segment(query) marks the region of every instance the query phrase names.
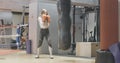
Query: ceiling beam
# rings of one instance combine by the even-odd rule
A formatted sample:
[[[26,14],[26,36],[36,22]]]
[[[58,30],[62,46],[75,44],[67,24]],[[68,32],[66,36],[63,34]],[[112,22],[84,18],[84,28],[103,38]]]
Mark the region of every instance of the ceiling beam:
[[[79,2],[72,0],[71,4],[73,5],[80,6],[88,6],[86,7],[98,6],[94,4],[92,4],[88,3],[90,4],[86,3],[84,3],[79,1]],[[57,0],[39,0],[39,2],[48,3],[56,4],[57,2]]]

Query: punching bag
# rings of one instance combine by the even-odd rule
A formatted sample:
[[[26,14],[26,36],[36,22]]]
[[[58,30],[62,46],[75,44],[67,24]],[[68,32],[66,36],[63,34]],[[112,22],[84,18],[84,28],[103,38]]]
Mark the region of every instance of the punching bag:
[[[70,33],[71,25],[71,20],[70,16],[71,4],[71,0],[58,0],[57,3],[58,17],[59,17],[58,20],[58,30],[59,44],[58,45],[59,49],[66,50],[70,48],[71,42],[71,31]]]

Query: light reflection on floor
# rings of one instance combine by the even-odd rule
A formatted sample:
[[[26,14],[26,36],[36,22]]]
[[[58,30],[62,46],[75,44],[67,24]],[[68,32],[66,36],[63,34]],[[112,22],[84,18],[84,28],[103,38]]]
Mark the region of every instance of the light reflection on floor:
[[[82,58],[78,57],[80,58],[76,57],[72,57],[64,56],[54,55],[54,59],[50,59],[49,56],[49,55],[42,54],[39,59],[35,59],[33,54],[29,55],[31,54],[27,54],[24,52],[19,52],[17,53],[8,55],[4,55],[0,56],[0,63],[95,63],[95,59],[93,58]]]

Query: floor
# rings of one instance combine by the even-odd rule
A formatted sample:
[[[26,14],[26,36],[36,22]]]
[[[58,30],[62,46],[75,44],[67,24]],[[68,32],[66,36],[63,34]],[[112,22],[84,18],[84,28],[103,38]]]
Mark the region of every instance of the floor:
[[[17,52],[16,52],[4,55],[0,55],[0,63],[95,63],[95,58],[85,58],[81,57],[69,56],[65,56],[61,55],[63,56],[59,55],[54,55],[54,59],[50,59],[49,56],[50,55],[45,54],[41,54],[39,59],[35,59],[34,56],[36,55],[30,54],[26,54],[26,52],[24,51],[19,51]]]
[[[21,50],[17,50],[5,49],[0,49],[0,57],[2,55],[6,55],[19,52]]]

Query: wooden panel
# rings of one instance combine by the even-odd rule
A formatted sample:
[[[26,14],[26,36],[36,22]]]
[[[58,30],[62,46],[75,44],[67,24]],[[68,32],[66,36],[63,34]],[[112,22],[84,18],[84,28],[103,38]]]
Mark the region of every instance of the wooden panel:
[[[118,42],[118,34],[119,36],[118,31],[118,0],[100,0],[100,39],[101,43],[100,41],[100,47],[102,50],[106,50],[113,44],[117,42]]]

